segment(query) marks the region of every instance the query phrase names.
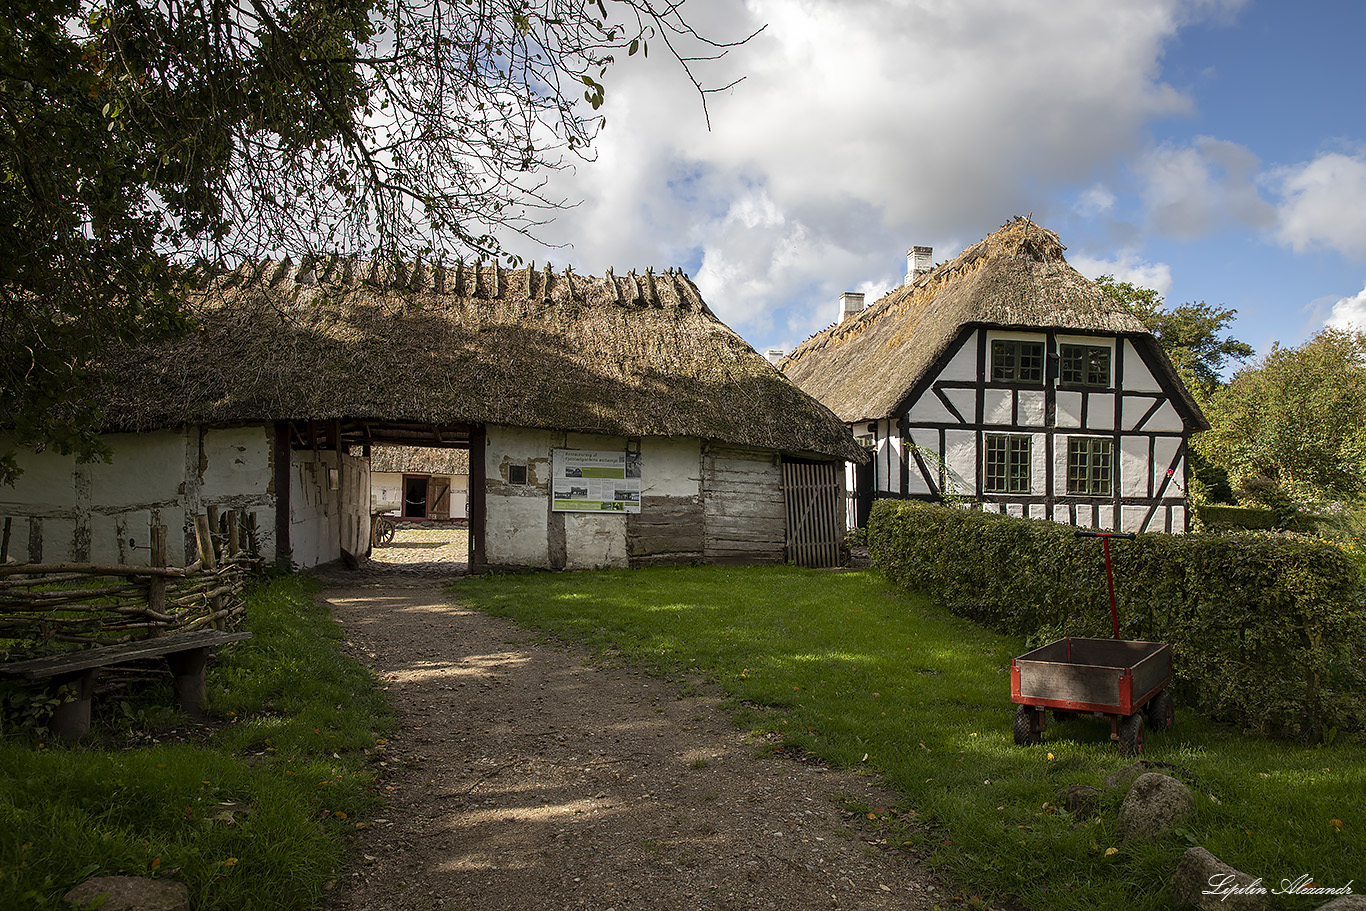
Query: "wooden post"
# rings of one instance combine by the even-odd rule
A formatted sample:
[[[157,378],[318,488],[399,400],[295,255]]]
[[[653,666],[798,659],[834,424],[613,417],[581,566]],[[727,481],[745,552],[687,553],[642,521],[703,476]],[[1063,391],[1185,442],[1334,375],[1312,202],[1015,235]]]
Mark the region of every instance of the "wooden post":
[[[240,549],[241,517],[242,510],[234,509],[229,512],[227,518],[228,525],[227,546],[227,554],[230,559],[238,556]]]
[[[0,537],[0,564],[8,562],[8,556],[11,537],[12,517],[7,516],[4,520],[2,537]]]
[[[210,572],[217,569],[217,563],[211,538],[209,521],[207,516],[196,516],[195,524],[201,562],[204,570]],[[210,599],[210,608],[213,613],[219,613],[223,607],[223,598],[216,595]],[[221,617],[212,622],[213,628],[221,630],[225,628],[225,619]]]
[[[274,479],[274,491],[276,499],[275,529],[276,533],[276,561],[288,561],[292,555],[292,547],[290,539],[292,473],[290,437],[290,424],[284,420],[276,423],[276,434],[273,463]]]
[[[468,565],[472,573],[485,572],[487,565],[486,540],[486,520],[487,512],[486,489],[486,464],[487,429],[484,424],[472,426],[470,435],[469,458],[470,471],[468,512],[469,516],[468,545]]]
[[[164,525],[158,525],[151,528],[150,565],[157,568],[165,568],[168,563],[168,528]],[[148,584],[148,605],[151,612],[159,614],[166,614],[167,577],[163,575],[153,575]],[[161,629],[156,625],[149,627],[149,637],[160,635]]]
[[[206,507],[206,515],[208,528],[210,533],[209,538],[214,555],[216,559],[222,556],[221,550],[214,542],[214,535],[221,534],[219,510],[217,506],[210,505]]]

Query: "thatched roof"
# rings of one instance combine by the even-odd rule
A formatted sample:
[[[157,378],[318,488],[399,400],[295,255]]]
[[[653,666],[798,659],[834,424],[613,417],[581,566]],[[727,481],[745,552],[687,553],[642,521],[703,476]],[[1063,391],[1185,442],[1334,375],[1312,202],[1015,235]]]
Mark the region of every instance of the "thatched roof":
[[[830,411],[800,391],[709,310],[691,280],[680,272],[595,278],[528,268],[508,271],[493,265],[370,264],[330,257],[249,265],[202,279],[192,297],[195,329],[174,341],[122,352],[102,372],[107,429],[132,431],[196,423],[231,423],[286,420],[405,422],[438,425],[486,423],[629,436],[688,436],[768,449],[857,459],[861,455],[848,432]]]
[[[469,452],[465,449],[383,445],[375,445],[371,451],[371,471],[376,472],[433,474],[438,475],[467,475],[469,471]]]
[[[830,327],[806,340],[777,365],[792,380],[850,424],[897,415],[960,333],[973,325],[1036,330],[1043,329],[1124,336],[1154,355],[1172,371],[1165,354],[1145,327],[1102,289],[1069,266],[1062,255],[1065,248],[1055,233],[1018,216],[950,261],[884,295],[856,317]],[[1207,425],[1197,405],[1182,386],[1178,406],[1197,430]]]

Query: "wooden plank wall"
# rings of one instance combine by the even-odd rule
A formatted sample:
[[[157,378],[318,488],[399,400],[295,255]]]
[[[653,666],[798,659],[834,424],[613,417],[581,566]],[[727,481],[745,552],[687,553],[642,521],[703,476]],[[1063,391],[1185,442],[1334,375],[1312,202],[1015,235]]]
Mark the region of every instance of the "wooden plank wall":
[[[783,563],[786,535],[786,516],[781,487],[781,471],[778,457],[775,453],[733,448],[710,444],[703,453],[703,509],[705,525],[704,558],[710,563]]]
[[[787,560],[806,567],[831,567],[839,565],[844,528],[844,496],[840,476],[841,466],[837,463],[799,463],[785,462],[782,467],[787,519]]]

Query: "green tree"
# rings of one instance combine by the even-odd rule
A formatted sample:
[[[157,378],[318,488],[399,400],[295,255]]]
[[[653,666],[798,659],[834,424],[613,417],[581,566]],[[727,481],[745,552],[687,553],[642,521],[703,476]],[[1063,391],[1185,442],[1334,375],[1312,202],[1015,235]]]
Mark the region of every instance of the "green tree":
[[[699,35],[675,0],[252,0],[13,0],[0,9],[0,262],[0,391],[5,427],[21,444],[53,447],[89,460],[104,455],[87,386],[102,351],[126,337],[178,331],[186,321],[176,286],[205,264],[320,251],[380,257],[501,256],[500,234],[532,231],[566,202],[546,195],[546,172],[592,152],[609,70],[616,59],[663,47],[706,101],[708,92],[694,70],[731,47]],[[14,480],[14,452],[0,451],[0,481]]]
[[[1153,289],[1142,288],[1128,282],[1117,282],[1112,275],[1103,275],[1095,281],[1147,327],[1158,340],[1188,387],[1202,400],[1218,387],[1223,369],[1231,361],[1240,361],[1253,355],[1253,348],[1227,333],[1228,326],[1236,316],[1237,310],[1216,308],[1203,302],[1183,304],[1168,310],[1161,295]]]
[[[1214,393],[1204,407],[1212,429],[1196,436],[1193,444],[1206,458],[1226,468],[1241,487],[1263,497],[1285,496],[1299,502],[1358,501],[1366,494],[1366,332],[1325,329],[1309,341],[1291,349],[1277,345],[1257,363],[1240,370],[1228,384]]]

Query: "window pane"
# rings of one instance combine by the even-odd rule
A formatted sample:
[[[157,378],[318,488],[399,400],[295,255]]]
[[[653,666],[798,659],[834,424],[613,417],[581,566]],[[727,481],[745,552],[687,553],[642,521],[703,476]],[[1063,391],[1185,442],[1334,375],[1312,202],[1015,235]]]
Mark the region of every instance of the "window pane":
[[[984,493],[1030,493],[1031,449],[1031,437],[1019,435],[990,434],[985,437]]]
[[[1059,346],[1060,366],[1059,379],[1062,384],[1070,385],[1110,386],[1110,374],[1111,350],[1108,346],[1066,345]]]
[[[1008,381],[1013,378],[1015,369],[1015,348],[1011,343],[997,340],[992,343],[992,360],[993,368],[992,377],[994,381]]]
[[[1068,492],[1072,494],[1098,496],[1109,496],[1112,491],[1112,440],[1097,438],[1070,438],[1068,444]]]
[[[985,440],[986,449],[985,464],[985,491],[989,493],[998,493],[1005,492],[1006,486],[1006,452],[1005,437],[998,435],[988,435]]]
[[[1013,340],[994,340],[992,344],[992,380],[999,382],[1012,382],[1043,383],[1044,347],[1043,342],[1033,342]]]

